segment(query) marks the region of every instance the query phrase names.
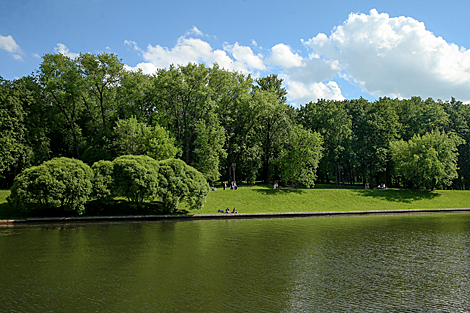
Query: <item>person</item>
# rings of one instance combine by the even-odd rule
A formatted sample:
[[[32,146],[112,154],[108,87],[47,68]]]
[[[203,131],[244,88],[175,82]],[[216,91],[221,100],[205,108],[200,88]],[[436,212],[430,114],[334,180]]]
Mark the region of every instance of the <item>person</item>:
[[[227,186],[226,182],[224,182],[224,190],[226,190]]]
[[[234,185],[233,180],[231,183],[230,190],[234,190]]]
[[[275,183],[274,185],[274,189],[278,189],[278,183]]]
[[[237,186],[236,182],[232,183],[234,184],[234,190],[237,190]]]
[[[230,211],[228,207],[227,208],[225,213],[230,213]]]
[[[238,213],[237,209],[235,208],[234,208],[232,213]]]
[[[217,211],[220,213],[224,213],[224,211],[220,209]]]

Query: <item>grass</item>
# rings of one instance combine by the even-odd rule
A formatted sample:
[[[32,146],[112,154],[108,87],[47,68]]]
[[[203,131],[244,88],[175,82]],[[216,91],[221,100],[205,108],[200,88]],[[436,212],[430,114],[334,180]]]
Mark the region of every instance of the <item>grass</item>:
[[[433,192],[402,189],[395,189],[381,190],[375,189],[367,190],[356,187],[348,187],[337,189],[320,185],[312,189],[298,189],[276,190],[266,186],[239,187],[237,191],[219,189],[209,194],[205,205],[201,210],[189,210],[189,214],[214,214],[220,209],[225,210],[228,206],[232,211],[235,206],[239,213],[300,212],[343,211],[410,209],[465,208],[470,207],[470,191],[450,190],[442,190]]]
[[[452,190],[441,190],[432,192],[402,189],[376,190],[378,189],[367,190],[357,187],[332,188],[331,185],[318,185],[312,189],[292,189],[274,190],[270,187],[261,185],[254,186],[240,186],[237,191],[219,189],[209,193],[205,206],[199,210],[188,210],[185,204],[180,205],[179,212],[191,214],[216,214],[219,209],[225,210],[228,206],[232,211],[235,206],[239,213],[301,212],[344,211],[411,209],[465,208],[470,207],[470,191]],[[6,198],[9,194],[10,190],[0,190],[0,219],[24,218],[24,215],[11,209],[6,202]],[[95,210],[99,215],[121,215],[128,212],[117,205],[110,208]],[[94,213],[89,211],[87,215],[91,215]]]

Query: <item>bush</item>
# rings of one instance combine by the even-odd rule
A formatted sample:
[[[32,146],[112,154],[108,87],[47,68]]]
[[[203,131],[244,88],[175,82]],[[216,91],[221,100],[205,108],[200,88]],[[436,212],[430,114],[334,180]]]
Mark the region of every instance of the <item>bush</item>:
[[[94,177],[92,181],[93,189],[93,197],[102,202],[108,202],[113,199],[114,191],[114,185],[113,172],[114,162],[102,160],[94,163],[91,167],[94,173]]]
[[[177,159],[171,159],[167,160],[159,161],[160,187],[158,190],[158,196],[163,203],[167,211],[171,212],[176,210],[179,203],[186,200],[189,204],[191,209],[199,209],[203,207],[209,190],[209,186],[203,174],[198,171],[181,160]]]
[[[81,161],[63,157],[50,160],[38,166],[28,168],[16,177],[8,201],[11,206],[17,209],[29,212],[33,210],[49,208],[60,208],[69,211],[77,211],[80,215],[84,213],[85,209],[84,205],[87,201],[92,190],[92,183],[93,173],[90,167]]]
[[[113,161],[114,169],[114,182],[117,188],[118,194],[127,198],[131,202],[138,205],[139,207],[142,206],[144,200],[152,200],[156,197],[159,182],[158,173],[159,165],[157,161],[147,156],[141,155],[125,155],[117,158]]]

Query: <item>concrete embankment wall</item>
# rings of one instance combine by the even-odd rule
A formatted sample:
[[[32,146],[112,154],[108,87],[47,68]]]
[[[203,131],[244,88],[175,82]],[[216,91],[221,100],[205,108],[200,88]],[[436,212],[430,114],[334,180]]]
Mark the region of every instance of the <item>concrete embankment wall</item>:
[[[383,210],[361,211],[342,211],[320,212],[294,212],[272,213],[231,213],[184,215],[152,215],[118,216],[104,216],[82,217],[67,217],[45,218],[8,219],[4,220],[0,220],[0,226],[23,225],[27,224],[62,223],[89,222],[109,222],[132,221],[138,221],[187,220],[203,220],[226,219],[241,219],[264,218],[280,218],[334,216],[349,215],[372,215],[395,214],[445,213],[457,213],[466,212],[470,213],[470,208],[449,208],[447,209],[418,209],[396,210]]]

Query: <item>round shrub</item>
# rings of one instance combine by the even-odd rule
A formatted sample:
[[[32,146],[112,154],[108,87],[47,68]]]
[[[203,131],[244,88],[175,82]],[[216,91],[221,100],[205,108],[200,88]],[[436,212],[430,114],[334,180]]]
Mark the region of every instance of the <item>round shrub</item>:
[[[102,202],[107,202],[113,199],[114,191],[114,184],[113,173],[114,163],[110,161],[101,160],[94,163],[91,168],[92,168],[94,175],[92,182],[93,187],[93,191],[92,195],[98,200]]]
[[[119,195],[126,197],[129,201],[141,206],[144,200],[153,200],[156,196],[159,183],[158,174],[159,165],[157,161],[147,156],[141,155],[125,155],[117,158],[113,161],[114,169],[113,168],[114,181]]]
[[[41,165],[29,168],[24,171],[15,178],[8,201],[10,205],[18,209],[26,211],[49,208],[61,208],[68,211],[75,211],[82,215],[85,210],[84,204],[87,202],[92,190],[92,183],[93,173],[90,167],[81,161],[63,157],[50,160],[45,162]]]
[[[171,212],[177,209],[178,204],[183,201],[187,201],[189,204],[191,209],[198,209],[202,208],[210,189],[208,184],[203,174],[198,171],[181,160],[177,159],[167,159],[159,162],[160,183],[160,187],[158,190],[158,196],[163,203],[167,211]]]

